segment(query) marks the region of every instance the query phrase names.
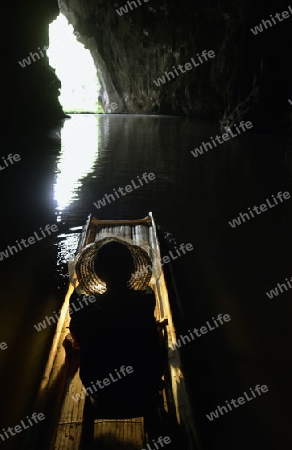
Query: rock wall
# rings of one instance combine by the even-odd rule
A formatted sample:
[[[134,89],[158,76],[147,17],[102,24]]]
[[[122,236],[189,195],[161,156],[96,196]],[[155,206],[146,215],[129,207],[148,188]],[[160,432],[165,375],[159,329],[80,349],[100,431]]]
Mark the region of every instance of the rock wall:
[[[25,123],[33,120],[47,122],[64,116],[58,99],[60,83],[49,64],[44,47],[49,46],[48,26],[59,13],[58,1],[47,0],[37,1],[39,0],[23,1],[17,0],[12,2],[6,2],[4,6],[7,30],[5,37],[7,53],[3,69],[4,73],[4,84],[6,92],[4,94],[4,109],[7,116],[11,118],[18,119],[18,123]],[[23,59],[30,60],[30,64],[23,63]]]
[[[103,90],[102,103],[107,112],[109,103],[116,101],[119,107],[118,112],[132,113],[188,115],[204,117],[231,123],[246,117],[250,118],[262,129],[287,130],[291,121],[291,106],[288,102],[292,71],[290,67],[292,42],[290,30],[292,18],[276,24],[256,36],[249,30],[271,15],[288,9],[286,2],[281,0],[277,2],[214,0],[201,1],[187,0],[180,2],[173,0],[141,0],[134,3],[119,0],[112,3],[101,0],[89,0],[85,3],[81,0],[60,0],[62,12],[81,35],[81,39],[91,51],[98,69]],[[215,51],[215,57],[184,73],[169,75],[170,80],[157,87],[153,81],[172,69],[191,61],[192,56],[198,63],[198,56],[204,49]],[[116,10],[126,5],[129,11],[118,14]]]
[[[263,20],[289,9],[284,0],[272,1],[195,0],[135,0],[135,2],[96,0],[59,0],[59,7],[56,0],[17,2],[7,6],[11,18],[11,27],[9,31],[9,61],[12,69],[8,75],[13,91],[9,100],[30,115],[49,117],[62,115],[57,98],[60,85],[54,74],[48,65],[46,56],[24,68],[17,62],[48,44],[48,25],[58,14],[59,8],[80,35],[80,41],[91,51],[102,86],[100,97],[105,112],[185,115],[206,118],[231,124],[245,118],[252,121],[258,129],[286,133],[292,122],[292,106],[287,99],[292,98],[291,81],[292,76],[291,59],[292,38],[291,27],[292,17],[276,24],[255,36],[250,30]],[[214,51],[215,57],[200,64],[197,54],[201,55],[203,50]],[[175,73],[158,86],[153,82],[163,76],[166,71]],[[177,68],[191,62],[191,57],[198,65],[182,72]],[[114,102],[118,105],[117,110],[110,105]],[[124,13],[119,9],[124,6]]]

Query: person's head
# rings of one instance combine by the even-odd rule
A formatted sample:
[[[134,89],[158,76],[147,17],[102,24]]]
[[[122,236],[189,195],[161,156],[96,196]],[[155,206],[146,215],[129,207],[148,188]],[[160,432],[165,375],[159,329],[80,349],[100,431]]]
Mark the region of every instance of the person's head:
[[[135,269],[133,258],[130,251],[127,246],[120,242],[113,241],[105,243],[101,246],[94,260],[94,269],[96,273],[106,284],[107,288],[126,287]]]
[[[152,262],[146,251],[139,246],[128,242],[127,240],[120,237],[106,237],[86,246],[78,255],[75,267],[80,292],[89,295],[94,294],[102,294],[108,289],[112,289],[126,287],[133,290],[145,290],[149,284],[152,274]]]

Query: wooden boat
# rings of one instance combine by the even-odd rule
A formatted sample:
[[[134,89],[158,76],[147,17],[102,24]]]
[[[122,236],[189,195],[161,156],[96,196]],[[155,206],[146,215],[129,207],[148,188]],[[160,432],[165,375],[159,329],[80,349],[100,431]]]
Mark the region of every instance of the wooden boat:
[[[145,417],[140,417],[111,419],[93,418],[88,413],[87,397],[77,402],[71,397],[82,392],[82,385],[78,372],[78,358],[66,350],[66,338],[70,319],[69,312],[69,303],[70,293],[68,289],[57,325],[50,353],[42,379],[35,408],[36,412],[45,412],[46,422],[38,431],[34,426],[34,435],[29,436],[27,448],[35,448],[47,450],[116,449],[141,450],[147,446],[147,450],[161,448],[153,441],[149,441],[149,437],[145,431]],[[148,216],[142,219],[134,220],[100,220],[90,216],[82,230],[76,251],[76,255],[87,245],[102,237],[106,237],[109,233],[121,237],[132,239],[133,244],[143,246],[147,244],[148,252],[153,264],[153,276],[150,284],[156,296],[156,305],[155,314],[157,322],[161,324],[160,328],[164,344],[168,350],[168,367],[164,376],[165,388],[163,392],[163,400],[165,416],[171,425],[168,436],[173,439],[171,433],[175,432],[178,446],[168,445],[168,448],[179,448],[183,450],[193,450],[198,449],[198,443],[194,418],[181,366],[179,348],[173,349],[176,339],[176,331],[174,327],[167,286],[161,263],[161,256],[156,227],[151,211]]]

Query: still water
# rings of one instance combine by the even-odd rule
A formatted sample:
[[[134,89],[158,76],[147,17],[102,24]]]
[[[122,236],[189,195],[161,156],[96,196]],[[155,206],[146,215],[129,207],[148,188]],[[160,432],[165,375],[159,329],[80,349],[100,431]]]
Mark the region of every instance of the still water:
[[[230,314],[229,322],[185,345],[182,349],[186,376],[193,403],[202,450],[220,448],[241,450],[247,447],[287,448],[291,442],[289,427],[291,388],[291,336],[292,288],[271,299],[265,293],[292,276],[291,247],[291,206],[292,198],[234,228],[227,223],[255,205],[261,205],[279,192],[292,192],[291,174],[292,166],[291,138],[247,132],[195,158],[190,152],[221,132],[218,125],[182,117],[114,115],[74,115],[49,132],[36,129],[10,132],[2,156],[19,153],[21,160],[0,172],[1,198],[0,253],[48,225],[57,224],[59,231],[1,259],[1,286],[0,342],[6,342],[8,349],[0,351],[1,377],[1,429],[16,425],[33,411],[33,403],[54,330],[52,326],[39,332],[33,326],[60,308],[67,283],[67,261],[74,252],[78,239],[78,232],[90,213],[100,218],[141,218],[151,211],[165,236],[165,250],[172,250],[175,244],[191,243],[194,249],[172,262],[181,304],[173,304],[178,333],[186,334],[190,328],[200,328],[220,314]],[[233,398],[237,398],[258,384],[268,386],[268,393],[211,422],[205,416]],[[156,175],[148,183],[144,182],[124,196],[109,195],[142,178],[144,173]],[[21,448],[22,436],[18,435],[1,444],[3,448]]]

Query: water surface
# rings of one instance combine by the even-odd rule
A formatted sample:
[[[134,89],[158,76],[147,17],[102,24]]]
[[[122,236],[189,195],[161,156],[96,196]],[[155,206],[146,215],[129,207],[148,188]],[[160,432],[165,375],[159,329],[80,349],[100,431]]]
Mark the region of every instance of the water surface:
[[[290,325],[292,289],[270,300],[265,293],[292,275],[291,252],[291,199],[235,228],[227,223],[255,205],[260,205],[280,191],[292,193],[291,174],[291,138],[247,132],[195,158],[189,152],[220,132],[218,125],[181,117],[114,115],[76,115],[48,133],[38,130],[26,131],[25,135],[9,133],[3,154],[20,153],[21,161],[1,172],[2,212],[0,228],[1,251],[47,224],[57,223],[59,232],[1,261],[1,341],[7,342],[8,349],[0,354],[2,391],[1,406],[2,411],[1,428],[15,425],[32,412],[34,398],[54,330],[53,325],[38,333],[33,325],[60,308],[68,280],[66,262],[73,253],[78,239],[78,229],[90,213],[100,218],[137,218],[146,216],[150,210],[167,238],[165,252],[182,243],[192,243],[194,250],[172,262],[181,304],[173,304],[178,333],[186,334],[188,329],[201,327],[218,314],[229,314],[232,321],[184,346],[182,350],[187,381],[191,394],[203,450],[223,446],[227,449],[243,450],[251,443],[267,448],[286,448],[291,441],[288,422],[291,390]],[[205,415],[258,384],[267,384],[269,393],[211,422]],[[155,178],[124,196],[110,201],[98,209],[93,204],[146,173],[154,173]],[[6,448],[14,448],[20,435],[5,441]]]

